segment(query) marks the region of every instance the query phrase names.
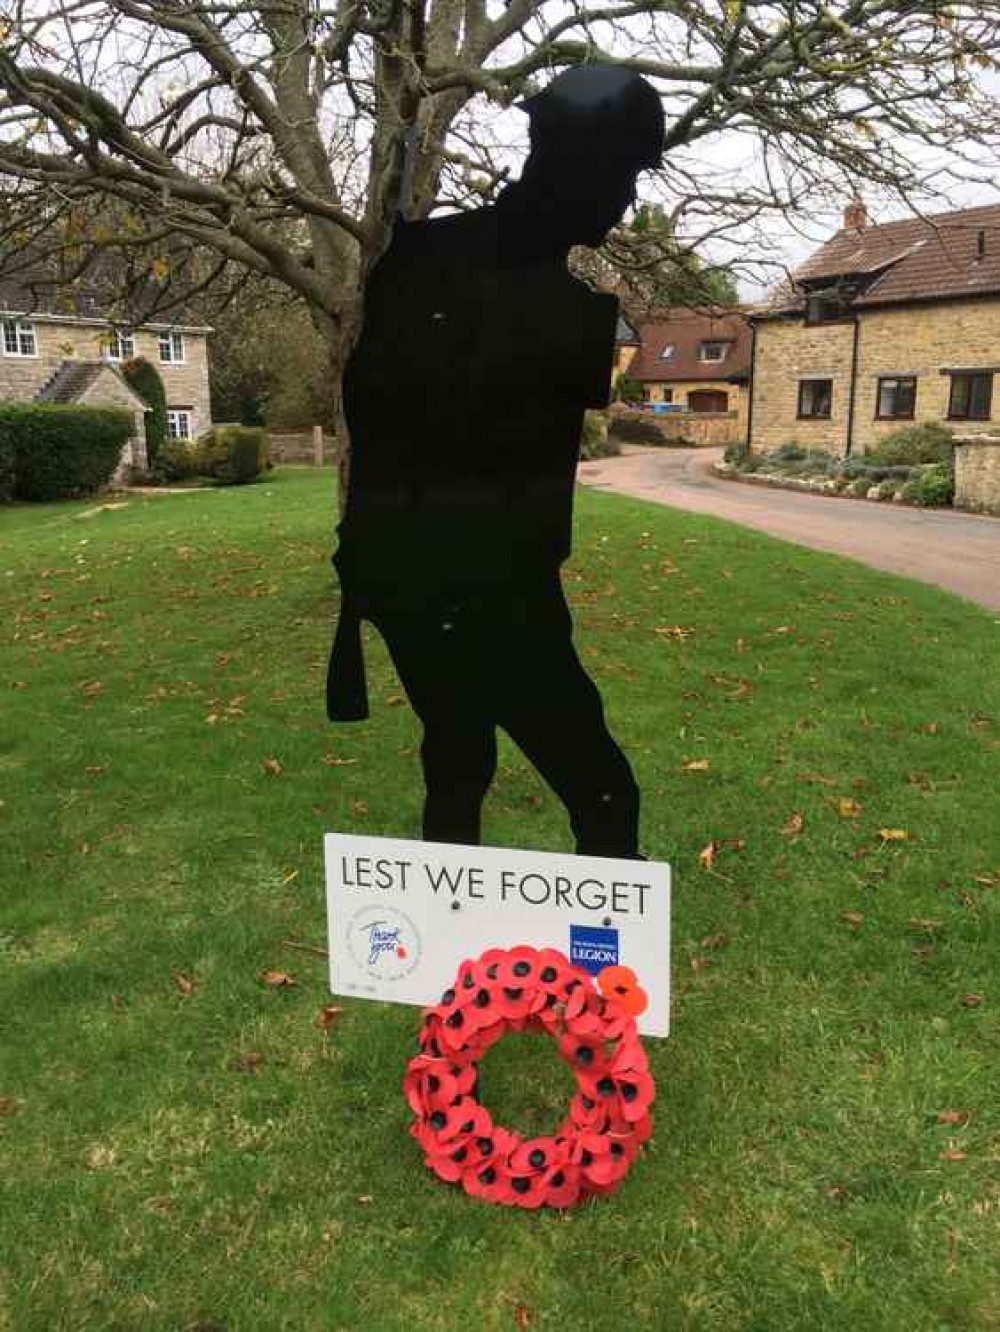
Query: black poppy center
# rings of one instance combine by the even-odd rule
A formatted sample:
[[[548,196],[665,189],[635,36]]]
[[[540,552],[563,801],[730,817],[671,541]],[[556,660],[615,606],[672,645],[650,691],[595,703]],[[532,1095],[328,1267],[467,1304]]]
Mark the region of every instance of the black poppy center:
[[[512,1186],[515,1192],[519,1194],[524,1194],[528,1192],[530,1188],[530,1180],[522,1177],[515,1177],[512,1181]]]
[[[541,982],[548,984],[553,982],[556,978],[558,973],[554,967],[548,966],[541,971],[540,976]]]
[[[545,1163],[545,1154],[543,1150],[536,1148],[529,1155],[529,1164],[535,1168],[541,1168]]]
[[[512,969],[515,976],[524,977],[528,975],[530,971],[530,966],[528,962],[523,960],[515,963]]]
[[[446,1117],[444,1113],[440,1111],[435,1111],[430,1118],[431,1127],[435,1129],[441,1129],[446,1124]]]

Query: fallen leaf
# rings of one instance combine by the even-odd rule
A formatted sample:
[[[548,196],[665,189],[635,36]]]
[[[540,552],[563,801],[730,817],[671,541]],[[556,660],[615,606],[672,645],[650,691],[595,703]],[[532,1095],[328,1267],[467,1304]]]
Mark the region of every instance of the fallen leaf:
[[[0,1116],[11,1116],[19,1112],[19,1104],[14,1097],[7,1095],[0,1095]]]
[[[321,761],[327,766],[335,767],[352,765],[359,761],[355,758],[345,758],[329,754],[324,754]]]
[[[117,1012],[125,1011],[125,1003],[120,995],[113,993],[111,996],[111,1002],[113,1009]]]
[[[283,766],[279,760],[275,757],[269,757],[262,761],[262,766],[266,772],[276,777],[282,775],[284,771]]]
[[[726,936],[723,934],[717,934],[704,937],[701,941],[701,947],[714,950],[723,947],[726,941]]]
[[[265,1061],[265,1056],[259,1052],[251,1052],[232,1063],[231,1067],[236,1071],[244,1073],[257,1074],[261,1066]]]
[[[385,700],[386,706],[393,707],[402,706],[407,701],[404,695],[395,694],[388,696]]]
[[[515,1323],[517,1328],[522,1330],[528,1328],[530,1324],[530,1315],[528,1310],[524,1304],[517,1304],[515,1308],[514,1315]]]
[[[792,836],[797,835],[802,832],[805,824],[804,816],[799,811],[794,811],[789,816],[785,823],[780,830],[781,835],[788,836]]]
[[[933,918],[909,918],[909,924],[910,928],[921,932],[933,932],[939,929],[942,923],[939,919]]]
[[[969,1112],[953,1109],[946,1109],[938,1113],[937,1120],[938,1124],[955,1125],[965,1124],[969,1118]]]
[[[928,734],[933,735],[938,733],[939,728],[939,724],[935,722],[931,722],[916,728],[918,733]]]
[[[879,830],[879,835],[883,842],[908,840],[910,837],[908,830],[900,829],[883,828]]]
[[[705,771],[710,770],[710,760],[706,759],[695,759],[682,762],[682,767],[683,771]]]
[[[108,765],[98,765],[86,767],[85,771],[91,775],[98,776],[106,774],[108,770]]]
[[[85,696],[91,697],[101,692],[104,688],[103,682],[99,681],[90,681],[81,683],[80,687]]]
[[[829,787],[837,785],[836,779],[829,777],[819,773],[802,773],[797,775],[797,780],[812,784],[820,784]]]
[[[329,1030],[343,1011],[342,1007],[332,1004],[327,1004],[320,1009],[315,1019],[313,1025],[322,1030]]]
[[[927,773],[920,771],[916,771],[908,774],[907,780],[909,784],[925,790],[931,789],[931,782]]]
[[[260,975],[260,979],[270,986],[280,988],[288,988],[296,985],[296,981],[287,973],[283,971],[273,970],[264,970]]]
[[[285,885],[293,881],[298,877],[300,872],[297,868],[286,872],[282,880],[282,884]]]
[[[702,868],[708,870],[712,867],[718,848],[718,844],[713,838],[702,850],[699,854],[699,862]]]
[[[943,1151],[939,1154],[940,1159],[948,1161],[960,1161],[966,1159],[967,1154],[963,1150],[951,1148]]]
[[[840,918],[850,925],[853,929],[858,930],[866,918],[863,913],[856,911],[844,911],[840,913]]]
[[[983,1002],[983,995],[975,993],[969,993],[964,996],[961,1002],[966,1008],[974,1008],[980,1006]]]
[[[188,996],[192,993],[195,987],[195,980],[191,977],[175,970],[171,972],[171,977],[175,985],[182,995]]]
[[[840,797],[835,800],[831,800],[832,806],[841,817],[848,818],[853,818],[860,814],[862,810],[860,803],[850,797]]]
[[[358,1203],[365,1204],[370,1204],[373,1200],[373,1195],[359,1195],[357,1198]]]
[[[351,805],[352,813],[357,816],[365,816],[370,812],[368,804],[360,800],[354,800]]]

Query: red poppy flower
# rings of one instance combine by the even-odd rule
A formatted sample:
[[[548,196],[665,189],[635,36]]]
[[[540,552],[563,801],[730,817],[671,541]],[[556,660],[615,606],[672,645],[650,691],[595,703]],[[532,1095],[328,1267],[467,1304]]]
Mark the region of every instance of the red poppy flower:
[[[423,1150],[427,1166],[441,1179],[460,1184],[470,1195],[520,1208],[569,1207],[589,1196],[614,1192],[650,1135],[653,1084],[633,1020],[618,1003],[599,993],[590,974],[573,967],[556,949],[490,949],[477,960],[464,962],[438,1005],[425,1010],[418,1053],[409,1064],[403,1086],[415,1118],[410,1131]],[[488,1111],[475,1098],[478,1064],[485,1053],[506,1031],[544,1031],[556,1039],[562,1056],[574,1070],[577,1086],[567,1117],[555,1135],[526,1140],[494,1123]]]

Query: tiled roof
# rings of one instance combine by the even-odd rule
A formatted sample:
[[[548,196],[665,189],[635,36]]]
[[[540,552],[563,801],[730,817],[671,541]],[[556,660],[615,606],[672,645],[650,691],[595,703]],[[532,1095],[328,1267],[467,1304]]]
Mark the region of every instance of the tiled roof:
[[[749,374],[750,352],[750,329],[744,315],[732,312],[673,309],[639,325],[640,347],[628,368],[628,377],[643,382],[662,382],[674,380],[726,380],[745,377]],[[701,343],[710,341],[727,343],[726,354],[721,361],[705,362],[700,357]],[[673,349],[667,358],[662,354],[668,346]]]
[[[126,328],[147,325],[170,327],[206,328],[204,320],[178,302],[176,292],[168,303],[163,289],[151,279],[131,286],[125,303],[115,283],[120,282],[105,264],[105,272],[97,272],[71,282],[58,282],[49,262],[28,269],[20,257],[0,251],[0,310],[11,314],[45,316],[115,322]]]
[[[618,345],[629,345],[638,344],[639,340],[638,334],[632,324],[625,315],[620,313],[617,322],[615,340]]]
[[[83,394],[101,375],[104,365],[100,362],[80,362],[69,360],[62,362],[47,382],[35,395],[35,401],[50,403],[71,403],[77,401]]]
[[[84,361],[64,360],[35,395],[35,402],[54,403],[71,403],[79,401],[104,373],[113,375],[123,383],[138,402],[143,403],[144,399],[127,381],[117,368],[106,361]]]
[[[910,218],[859,229],[841,229],[793,274],[796,285],[822,286],[839,278],[860,280],[861,289],[854,303],[858,307],[1000,292],[1000,205],[987,205],[921,218]],[[773,307],[789,313],[802,307],[802,296]]]

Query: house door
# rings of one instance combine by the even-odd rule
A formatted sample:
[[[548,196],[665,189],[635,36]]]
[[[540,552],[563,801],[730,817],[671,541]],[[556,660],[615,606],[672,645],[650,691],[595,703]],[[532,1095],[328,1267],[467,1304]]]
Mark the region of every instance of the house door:
[[[725,391],[717,390],[696,390],[689,392],[687,399],[689,410],[693,412],[728,412],[728,395]]]

